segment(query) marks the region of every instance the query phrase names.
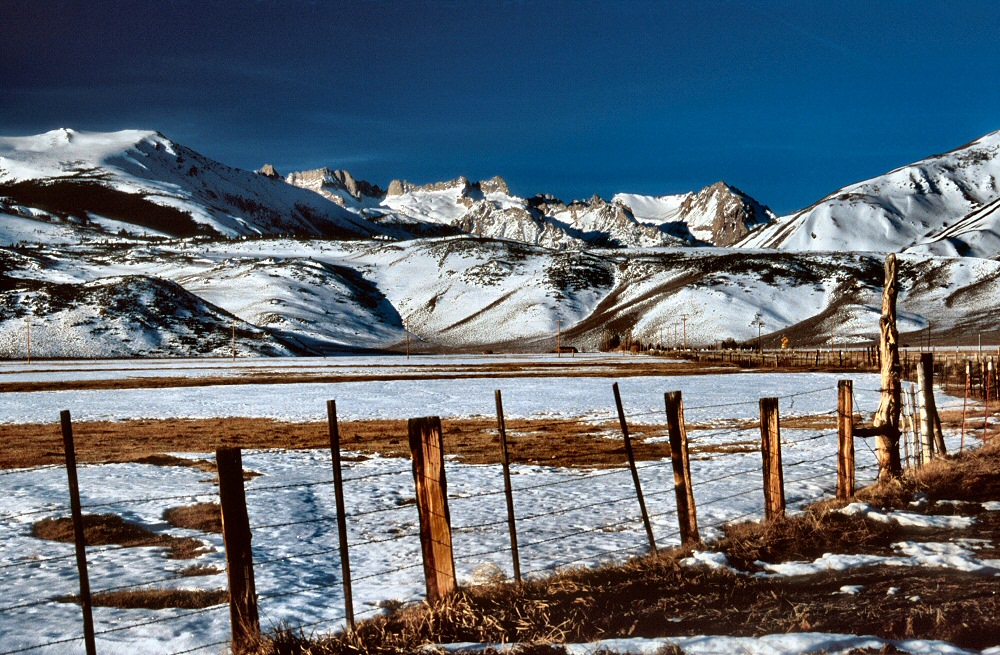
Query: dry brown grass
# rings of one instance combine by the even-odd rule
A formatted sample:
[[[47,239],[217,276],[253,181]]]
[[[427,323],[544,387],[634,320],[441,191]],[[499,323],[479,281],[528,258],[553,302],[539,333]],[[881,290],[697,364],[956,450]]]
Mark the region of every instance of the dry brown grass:
[[[200,609],[228,602],[228,592],[224,590],[179,590],[157,589],[140,589],[136,590],[121,590],[92,594],[92,605],[103,607],[113,607],[123,609],[139,609],[158,610],[171,608],[188,609]],[[57,597],[58,602],[80,603],[79,595]]]
[[[222,533],[221,511],[219,503],[200,503],[191,505],[172,508],[165,510],[163,516],[164,520],[175,527],[219,534]]]
[[[360,624],[356,635],[304,635],[285,629],[270,635],[256,652],[260,655],[324,655],[347,653],[366,655],[426,652],[427,645],[458,642],[495,643],[519,642],[545,653],[558,652],[558,644],[619,637],[663,637],[704,634],[747,636],[803,631],[877,635],[885,639],[942,639],[966,648],[981,649],[995,644],[995,618],[1000,606],[993,576],[953,571],[882,566],[804,576],[766,578],[680,566],[682,552],[676,551],[595,570],[571,570],[520,585],[502,583],[462,590],[442,603],[405,606]],[[892,554],[891,544],[901,539],[903,529],[833,512],[844,503],[830,501],[816,505],[804,514],[765,525],[753,523],[732,526],[717,547],[726,550],[732,564],[752,571],[756,560],[812,559],[826,552]],[[906,507],[917,490],[933,499],[972,500],[1000,499],[1000,444],[991,444],[979,451],[937,462],[898,482],[862,490],[857,498],[888,507]],[[995,541],[1000,537],[1000,518],[986,511],[975,531],[955,533]],[[862,585],[862,593],[846,599],[839,591],[842,585]],[[953,533],[929,534],[936,541],[947,541]],[[980,556],[993,557],[989,548]],[[920,595],[920,604],[909,599]]]
[[[417,367],[399,372],[391,372],[392,366],[385,366],[386,372],[372,372],[368,374],[325,372],[304,372],[299,369],[289,369],[284,372],[267,371],[263,372],[244,371],[224,376],[175,376],[139,377],[98,380],[32,381],[0,383],[0,392],[26,392],[64,390],[110,390],[146,388],[200,387],[222,385],[376,382],[407,380],[442,380],[494,378],[600,377],[609,378],[622,378],[656,376],[698,375],[740,372],[737,367],[724,364],[710,365],[656,358],[635,358],[590,360],[565,357],[555,361],[517,362],[505,362],[474,364],[443,364]]]
[[[83,518],[85,539],[88,546],[115,545],[126,547],[164,547],[169,549],[168,557],[172,559],[193,559],[209,551],[203,542],[196,539],[175,537],[170,535],[153,533],[142,525],[125,520],[121,517],[113,514],[85,514]],[[46,518],[32,524],[32,537],[66,543],[74,543],[74,531],[72,519],[68,517]]]
[[[164,452],[208,452],[224,446],[238,446],[246,448],[329,448],[329,440],[326,422],[290,423],[266,419],[231,418],[227,419],[177,419],[118,422],[78,422],[74,426],[78,459],[87,462],[171,462],[160,454]],[[513,460],[519,462],[579,466],[618,466],[626,460],[617,422],[595,425],[573,420],[511,420],[507,422]],[[0,440],[0,469],[59,463],[63,460],[61,436],[57,425],[4,425],[5,439]],[[369,420],[340,422],[341,441],[343,449],[391,457],[409,457],[407,421],[403,420]],[[445,419],[443,425],[446,451],[469,463],[499,463],[499,449],[495,419]],[[647,444],[643,438],[665,436],[664,427],[636,425],[635,454],[641,459],[669,458],[670,450],[667,443]],[[607,435],[614,438],[600,438],[596,435]]]
[[[209,473],[217,473],[217,466],[215,462],[209,460],[184,458],[162,453],[159,453],[151,455],[138,457],[130,461],[135,463],[159,466],[170,466],[194,468]]]

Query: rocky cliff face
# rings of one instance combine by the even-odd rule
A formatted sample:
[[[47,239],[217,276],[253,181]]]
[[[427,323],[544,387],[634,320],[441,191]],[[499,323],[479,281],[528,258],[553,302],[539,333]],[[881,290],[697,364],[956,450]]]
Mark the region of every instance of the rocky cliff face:
[[[354,204],[351,200],[363,204],[366,199],[378,201],[385,197],[386,192],[376,185],[363,180],[356,180],[347,170],[332,170],[328,168],[322,168],[313,170],[300,172],[294,172],[288,175],[285,181],[295,186],[312,190],[342,206],[349,206]]]
[[[776,219],[775,214],[768,208],[737,189],[719,181],[684,199],[680,206],[680,215],[696,238],[723,247],[732,245],[755,229]]]

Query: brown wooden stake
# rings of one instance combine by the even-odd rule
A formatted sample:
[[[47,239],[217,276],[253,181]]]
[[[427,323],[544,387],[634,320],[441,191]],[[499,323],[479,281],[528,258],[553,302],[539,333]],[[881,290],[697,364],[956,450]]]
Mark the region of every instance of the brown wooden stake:
[[[657,554],[657,549],[649,517],[646,508],[635,461],[634,453],[631,442],[621,400],[619,388],[617,382],[612,385],[618,415],[623,435],[626,452],[641,512],[643,522],[647,535],[651,552]]]
[[[456,577],[452,547],[450,516],[447,499],[447,487],[444,464],[443,439],[439,417],[411,418],[408,423],[409,439],[416,493],[427,595],[429,602],[441,600],[456,590]]]
[[[241,452],[240,448],[221,448],[216,450],[223,535],[227,564],[233,653],[250,651],[260,640],[260,628],[255,585],[251,542],[252,538],[246,505]]]
[[[354,632],[356,628],[355,624],[348,540],[341,459],[339,427],[335,400],[328,400],[327,404],[329,433],[335,491],[339,546],[344,594],[346,624],[349,632]]]
[[[513,501],[509,461],[508,445],[502,401],[501,390],[495,390],[495,399],[497,414],[498,427],[501,449],[501,459],[503,471],[509,530],[514,577],[519,584],[522,580],[521,575],[516,528],[515,513]]]
[[[780,423],[777,398],[760,398],[760,425],[762,449],[765,510],[765,516],[768,521],[784,516],[785,508],[780,433]]]
[[[665,393],[665,407],[671,451],[671,459],[674,477],[677,512],[680,530],[682,545],[687,546],[697,544],[701,541],[697,521],[697,517],[689,461],[688,444],[684,419],[682,395],[680,391]]]
[[[898,268],[895,254],[888,254],[885,263],[885,282],[880,323],[881,398],[879,407],[873,419],[873,428],[883,428],[882,433],[877,435],[877,456],[880,468],[879,479],[884,480],[898,478],[902,473],[899,448],[900,432],[899,428],[901,407],[901,369],[898,345],[898,332],[896,320],[896,303],[898,292]]]
[[[964,450],[964,446],[966,429],[967,411],[968,403],[971,387],[971,366],[969,361],[967,359],[965,369],[966,373],[965,382],[965,390],[963,404],[963,409],[960,446],[960,452]]]
[[[60,414],[71,506],[71,510],[80,587],[80,597],[83,616],[84,638],[87,655],[96,655],[96,646],[94,626],[92,614],[92,603],[86,555],[86,544],[77,473],[75,449],[70,412],[64,409]]]
[[[918,467],[922,464],[920,456],[921,449],[920,446],[918,408],[916,397],[916,385],[911,383],[909,392],[911,413],[911,429],[913,438],[912,449],[914,460]]]
[[[839,380],[838,385],[838,470],[837,499],[846,500],[853,497],[855,488],[855,459],[853,413],[853,384],[851,380]]]
[[[988,373],[984,365],[981,369],[983,377],[985,377],[985,384],[984,399],[985,397],[984,410],[983,438],[984,444],[987,440],[988,434],[987,435],[989,414],[990,388],[990,381],[991,376],[988,374],[992,372],[992,361],[990,361],[990,370]]]
[[[931,407],[933,399],[933,390],[929,381],[931,377],[928,368],[933,366],[932,356],[930,353],[921,353],[920,365],[917,370],[917,375],[920,398],[920,442],[921,462],[926,465],[934,456],[933,424],[933,413]]]

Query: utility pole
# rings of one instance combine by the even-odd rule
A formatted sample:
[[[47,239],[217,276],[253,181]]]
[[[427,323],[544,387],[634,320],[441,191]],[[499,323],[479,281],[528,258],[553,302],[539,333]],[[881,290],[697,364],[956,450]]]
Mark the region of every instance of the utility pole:
[[[407,360],[411,359],[410,358],[410,334],[407,330],[406,337],[406,352]]]
[[[683,326],[683,348],[686,352],[687,349],[686,332],[686,322],[688,318],[688,314],[682,314],[681,318]]]
[[[26,316],[27,332],[27,364],[31,364],[31,318],[30,314]]]
[[[928,352],[932,352],[930,343],[931,331],[931,323],[928,319],[927,327],[926,340],[927,348]]]
[[[557,322],[557,357],[561,357],[561,318]]]
[[[236,325],[234,320],[232,323],[232,358],[235,363],[237,357],[236,344]]]

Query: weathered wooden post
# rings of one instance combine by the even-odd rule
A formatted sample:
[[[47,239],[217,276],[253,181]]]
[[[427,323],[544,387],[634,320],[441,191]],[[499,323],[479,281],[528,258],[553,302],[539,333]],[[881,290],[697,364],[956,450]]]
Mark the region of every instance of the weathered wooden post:
[[[772,520],[784,516],[785,509],[780,434],[780,424],[778,404],[778,398],[760,398],[760,423],[763,469],[765,512],[765,519]]]
[[[411,418],[408,423],[409,443],[413,467],[427,595],[429,602],[441,600],[456,590],[456,579],[444,463],[443,438],[439,417]]]
[[[946,454],[946,447],[940,425],[940,419],[937,411],[933,388],[934,372],[934,353],[923,353],[921,357],[921,364],[918,370],[918,385],[920,386],[922,403],[921,420],[922,437],[924,442],[922,449],[926,462],[936,454],[942,456]]]
[[[239,653],[252,649],[260,640],[260,627],[255,584],[251,542],[252,538],[246,504],[241,453],[240,448],[221,448],[216,450],[216,459],[219,477],[220,503],[224,544],[227,563],[233,653]]]
[[[929,353],[922,353],[920,364],[917,370],[918,385],[920,392],[920,452],[922,465],[930,462],[934,455],[934,442],[933,435],[934,429],[932,405],[933,401],[933,392],[932,385],[927,381],[932,377],[933,355]]]
[[[902,473],[899,445],[900,433],[899,426],[901,406],[901,396],[900,361],[898,345],[898,332],[896,320],[896,303],[898,292],[898,268],[895,254],[888,254],[885,263],[885,281],[880,322],[881,398],[879,407],[873,419],[872,425],[881,431],[877,435],[877,456],[880,468],[879,479],[884,480],[901,477]]]
[[[687,435],[684,420],[682,396],[680,391],[665,393],[665,407],[671,451],[671,460],[674,477],[678,519],[682,545],[687,546],[696,544],[700,542],[693,488],[690,471]]]
[[[79,575],[80,597],[83,619],[85,647],[87,655],[96,655],[95,633],[92,612],[92,603],[86,555],[86,544],[77,473],[75,447],[70,412],[64,409],[60,415],[69,488],[76,557]]]
[[[838,470],[837,499],[846,500],[853,497],[855,488],[855,461],[853,411],[853,384],[851,380],[839,380],[838,385]]]
[[[970,362],[966,359],[965,366],[965,385],[962,418],[960,452],[964,450],[968,402],[971,386],[971,367]]]
[[[652,554],[657,554],[657,549],[648,514],[646,508],[636,465],[635,459],[621,400],[618,384],[614,382],[613,389],[617,411],[623,436],[628,461],[636,492],[642,519]]]
[[[352,584],[348,540],[342,470],[339,427],[335,400],[328,400],[327,404],[329,433],[334,483],[340,555],[344,595],[346,624],[349,632],[355,632],[355,623],[352,590]]]
[[[518,583],[522,581],[520,568],[515,515],[512,492],[512,486],[510,474],[508,445],[502,401],[501,392],[498,388],[495,392],[495,401],[497,413],[498,427],[501,449],[501,460],[503,471],[508,519],[508,524],[511,546],[513,570],[515,579]]]

